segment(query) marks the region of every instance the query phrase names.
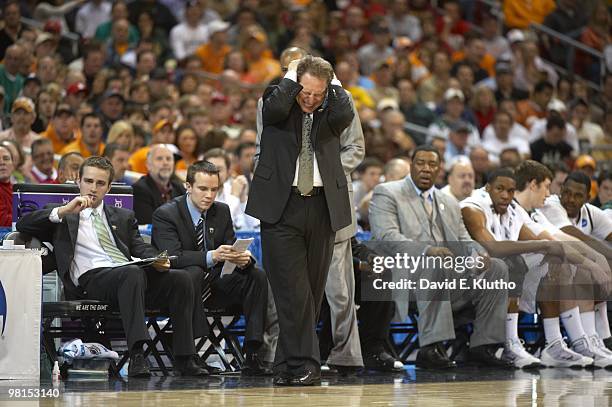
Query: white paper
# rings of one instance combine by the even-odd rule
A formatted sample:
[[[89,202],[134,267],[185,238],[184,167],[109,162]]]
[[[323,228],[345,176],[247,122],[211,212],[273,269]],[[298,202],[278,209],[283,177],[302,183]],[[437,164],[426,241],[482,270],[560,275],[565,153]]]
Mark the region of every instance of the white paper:
[[[252,237],[247,239],[237,239],[232,247],[235,251],[242,252],[246,251],[251,244],[254,240]],[[236,264],[228,261],[225,261],[221,272],[221,276],[227,275],[232,273],[236,267]]]

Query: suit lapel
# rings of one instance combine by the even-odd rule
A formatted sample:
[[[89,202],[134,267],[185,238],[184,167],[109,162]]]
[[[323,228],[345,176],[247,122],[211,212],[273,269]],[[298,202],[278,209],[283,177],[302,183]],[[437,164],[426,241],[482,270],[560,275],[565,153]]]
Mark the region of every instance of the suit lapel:
[[[214,201],[212,205],[208,210],[206,216],[205,234],[206,246],[208,250],[212,250],[216,248],[215,243],[216,245],[219,239],[215,235],[219,230],[217,219],[217,205]]]
[[[185,229],[190,236],[190,241],[193,242],[193,250],[195,250],[197,245],[195,227],[192,220],[187,204],[188,195],[186,193],[179,201],[178,205],[180,217],[182,218],[183,224],[187,226]]]
[[[419,196],[413,186],[410,180],[406,178],[404,185],[405,190],[408,197],[408,203],[412,208],[418,219],[421,226],[421,230],[426,231],[425,235],[430,235],[430,227],[427,214]]]

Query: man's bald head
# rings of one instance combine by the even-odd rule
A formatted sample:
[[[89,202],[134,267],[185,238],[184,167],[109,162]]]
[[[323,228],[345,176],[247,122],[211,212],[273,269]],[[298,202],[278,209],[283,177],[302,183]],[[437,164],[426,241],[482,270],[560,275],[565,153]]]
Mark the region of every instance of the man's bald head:
[[[297,60],[302,58],[309,54],[305,50],[298,47],[289,47],[282,52],[280,56],[280,61],[283,72],[287,72],[286,71],[290,62]]]
[[[405,178],[410,172],[410,165],[408,160],[404,158],[393,158],[385,165],[384,170],[385,181],[387,182],[399,180]]]

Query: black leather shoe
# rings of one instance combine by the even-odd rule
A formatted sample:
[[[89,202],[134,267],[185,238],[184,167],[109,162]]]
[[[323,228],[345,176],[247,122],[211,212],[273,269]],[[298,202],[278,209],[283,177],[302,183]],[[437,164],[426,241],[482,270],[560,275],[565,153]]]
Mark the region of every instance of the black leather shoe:
[[[209,374],[208,370],[200,366],[197,360],[198,356],[194,355],[186,358],[177,358],[175,362],[175,370],[178,375],[183,376],[190,376],[197,377],[208,376]]]
[[[603,342],[605,346],[608,350],[612,350],[612,337],[608,337],[610,338],[603,339]]]
[[[151,375],[149,368],[148,363],[143,354],[139,352],[140,353],[135,353],[130,356],[128,370],[128,376],[138,378],[149,378]]]
[[[289,386],[291,380],[293,376],[288,372],[280,372],[276,374],[275,375],[273,381],[274,386],[275,385],[282,386]]]
[[[264,362],[259,359],[257,353],[246,353],[245,364],[241,370],[241,374],[247,376],[269,376],[273,374],[272,370],[265,366]]]
[[[321,385],[321,377],[320,373],[315,373],[308,369],[306,369],[300,373],[292,375],[294,376],[289,380],[289,385],[294,386],[310,386]]]
[[[196,355],[196,360],[199,366],[204,369],[207,370],[210,375],[218,375],[224,372],[226,370],[207,364],[206,362],[203,358],[198,355],[197,357]]]
[[[470,348],[468,352],[468,356],[470,361],[484,367],[489,367],[514,368],[513,364],[509,361],[496,356],[496,352],[500,346],[496,345],[481,345],[481,346]]]
[[[420,348],[417,354],[416,363],[417,367],[425,369],[448,369],[456,367],[456,363],[449,358],[444,349],[441,343],[437,343],[429,345]]]
[[[379,353],[375,354],[369,354],[365,355],[363,359],[364,363],[364,367],[367,369],[380,371],[391,372],[400,372],[404,369],[395,366],[396,362],[395,358],[387,352],[383,350]]]

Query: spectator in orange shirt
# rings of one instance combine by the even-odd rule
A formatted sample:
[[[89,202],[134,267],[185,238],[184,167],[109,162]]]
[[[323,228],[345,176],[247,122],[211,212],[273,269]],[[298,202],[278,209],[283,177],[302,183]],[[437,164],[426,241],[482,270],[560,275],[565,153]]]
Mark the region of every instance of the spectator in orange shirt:
[[[42,136],[48,138],[52,143],[54,152],[59,153],[70,143],[76,139],[76,119],[73,111],[68,104],[60,104],[56,109],[55,113],[45,132],[41,133]]]
[[[552,12],[556,7],[554,0],[532,0],[528,1],[522,0],[504,0],[503,5],[504,19],[507,27],[523,29],[527,28],[531,22],[541,24],[546,16]]]
[[[165,119],[161,119],[152,127],[152,139],[150,145],[141,148],[132,154],[129,161],[130,166],[132,171],[138,172],[143,174],[147,174],[147,155],[152,145],[159,144],[166,144],[170,145],[175,143],[175,133],[171,122]]]
[[[79,152],[83,158],[87,158],[91,156],[102,156],[104,149],[104,143],[102,142],[103,130],[101,117],[95,113],[86,113],[81,120],[81,137],[66,146],[61,152],[62,155],[72,152]]]
[[[209,42],[198,47],[194,54],[199,57],[201,62],[201,66],[204,71],[216,74],[220,74],[223,70],[223,66],[226,55],[231,51],[231,47],[228,44],[228,36],[227,31],[230,27],[229,23],[223,21],[215,20],[208,25],[209,35]]]
[[[257,83],[266,83],[281,74],[281,70],[279,61],[273,58],[271,52],[268,47],[268,42],[266,34],[260,27],[254,25],[248,28],[247,38],[243,46],[243,52],[249,66],[249,74],[254,78]]]
[[[479,34],[473,33],[468,36],[464,50],[453,53],[453,62],[464,62],[470,65],[474,73],[474,82],[477,83],[486,78],[495,76],[495,58],[491,55],[487,53],[485,43]],[[456,70],[456,63],[452,71],[453,77]]]
[[[530,99],[520,101],[516,103],[517,113],[516,121],[525,127],[530,128],[536,119],[545,118],[547,115],[547,107],[553,96],[553,85],[546,81],[540,81],[535,86],[531,95]]]

